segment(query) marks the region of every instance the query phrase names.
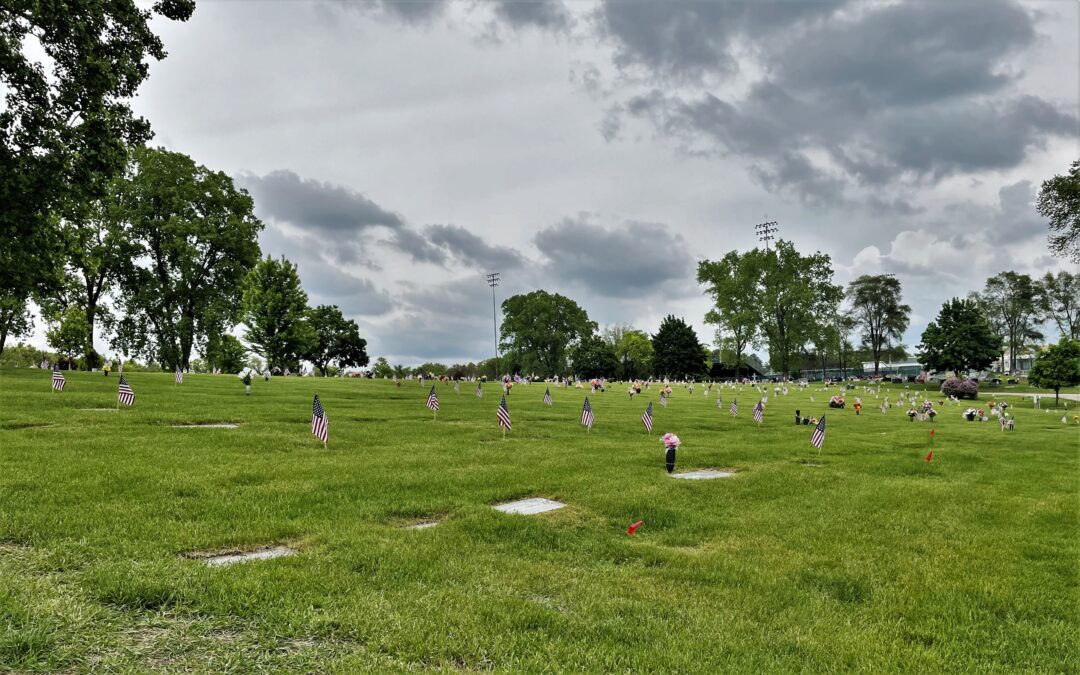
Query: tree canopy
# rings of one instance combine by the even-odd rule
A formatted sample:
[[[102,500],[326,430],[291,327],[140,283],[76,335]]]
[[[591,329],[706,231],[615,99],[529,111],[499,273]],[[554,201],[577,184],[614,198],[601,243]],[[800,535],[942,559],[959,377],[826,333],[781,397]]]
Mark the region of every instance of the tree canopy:
[[[1042,280],[1039,298],[1039,306],[1045,318],[1054,322],[1061,336],[1080,341],[1080,274],[1074,274],[1067,271],[1061,271],[1055,275],[1048,272]]]
[[[123,169],[129,146],[140,145],[151,137],[149,123],[134,115],[128,103],[148,74],[147,58],[162,60],[166,54],[160,39],[150,30],[149,22],[154,13],[179,22],[189,19],[194,9],[194,0],[161,0],[146,10],[133,0],[42,2],[35,0],[9,0],[0,7],[0,80],[3,84],[4,104],[0,109],[0,277],[0,287],[25,298],[32,292],[47,293],[59,283],[64,249],[55,215],[63,202],[85,202],[103,195],[107,181]]]
[[[1030,384],[1037,387],[1055,390],[1055,403],[1059,398],[1061,388],[1080,385],[1080,342],[1063,337],[1059,344],[1051,346],[1039,354],[1028,376]]]
[[[1049,247],[1052,254],[1069,260],[1075,263],[1080,263],[1080,159],[1073,162],[1067,174],[1055,176],[1043,182],[1037,200],[1037,209],[1042,216],[1048,219],[1051,232],[1049,236]]]
[[[990,366],[998,357],[1002,338],[992,329],[986,317],[974,301],[954,298],[944,304],[935,321],[930,322],[922,335],[919,357],[922,364],[932,371],[953,371],[960,373],[982,370]]]
[[[746,348],[757,345],[761,318],[759,294],[762,274],[759,264],[760,256],[753,253],[741,254],[733,250],[718,261],[705,260],[699,263],[697,277],[698,283],[706,285],[706,293],[712,298],[714,306],[705,314],[705,322],[717,325],[720,345],[733,353],[737,379]]]
[[[511,296],[502,303],[503,319],[500,330],[501,335],[500,346],[517,363],[521,371],[548,377],[566,373],[568,352],[583,339],[592,335],[597,328],[597,324],[590,320],[585,310],[572,300],[559,294],[538,290],[530,293]]]
[[[705,372],[705,347],[700,343],[694,330],[682,319],[669,314],[662,321],[656,334],[652,335],[653,353],[653,371],[657,376],[669,378],[686,379],[697,378]]]
[[[1043,337],[1042,333],[1038,330],[1039,312],[1040,286],[1027,275],[1008,270],[988,279],[984,289],[979,298],[991,324],[999,328],[1010,353],[1009,366],[1011,370],[1015,370],[1017,357],[1022,349]]]
[[[587,378],[616,378],[619,367],[619,363],[614,349],[609,342],[595,335],[584,337],[572,350],[570,358],[575,376]]]
[[[268,368],[297,367],[302,354],[306,353],[316,338],[308,319],[307,295],[302,288],[296,266],[282,256],[279,261],[268,256],[256,264],[244,281],[242,302],[243,320],[247,327],[245,336],[253,351],[266,359]]]
[[[785,376],[789,375],[804,347],[818,330],[818,324],[833,313],[843,294],[842,288],[832,283],[833,273],[830,256],[818,252],[808,255],[801,255],[790,241],[779,240],[771,251],[761,251],[756,249],[752,252],[762,273],[758,295],[761,321],[768,346],[770,366]]]
[[[875,376],[880,372],[881,353],[891,340],[899,341],[908,326],[911,307],[902,303],[902,293],[900,281],[894,276],[889,274],[880,275],[862,275],[850,283],[847,290],[847,297],[851,304],[852,316],[862,330],[862,340],[873,356]]]
[[[328,364],[335,361],[338,368],[367,366],[369,359],[366,350],[366,340],[360,337],[359,328],[355,321],[345,318],[337,306],[321,305],[308,311],[307,318],[315,336],[302,356],[314,364],[325,377]]]
[[[228,175],[205,168],[184,154],[157,149],[141,148],[133,152],[133,162],[118,188],[119,210],[124,234],[135,255],[126,259],[121,274],[119,305],[124,315],[116,327],[116,345],[125,351],[159,359],[166,369],[186,368],[196,344],[234,324],[238,318],[242,281],[260,256],[257,236],[264,226],[253,214],[253,201],[246,191],[237,189]]]

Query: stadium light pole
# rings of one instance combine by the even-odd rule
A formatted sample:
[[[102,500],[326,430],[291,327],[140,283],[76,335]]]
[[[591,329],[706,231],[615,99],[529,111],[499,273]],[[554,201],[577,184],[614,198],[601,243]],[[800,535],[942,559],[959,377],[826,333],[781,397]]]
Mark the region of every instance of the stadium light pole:
[[[754,226],[759,240],[764,241],[766,246],[766,250],[769,251],[769,242],[774,239],[773,235],[778,231],[778,221],[767,221]]]
[[[492,290],[493,314],[493,328],[495,347],[495,379],[498,379],[499,358],[498,339],[498,333],[496,311],[495,289],[499,283],[499,272],[486,274],[487,281]]]

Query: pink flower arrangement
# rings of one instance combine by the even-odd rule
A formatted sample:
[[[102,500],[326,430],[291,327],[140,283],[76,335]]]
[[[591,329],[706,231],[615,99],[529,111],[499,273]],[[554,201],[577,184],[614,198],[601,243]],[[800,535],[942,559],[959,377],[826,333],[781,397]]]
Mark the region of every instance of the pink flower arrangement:
[[[661,439],[665,446],[670,449],[676,449],[680,446],[681,442],[679,438],[675,435],[671,433],[666,433]]]

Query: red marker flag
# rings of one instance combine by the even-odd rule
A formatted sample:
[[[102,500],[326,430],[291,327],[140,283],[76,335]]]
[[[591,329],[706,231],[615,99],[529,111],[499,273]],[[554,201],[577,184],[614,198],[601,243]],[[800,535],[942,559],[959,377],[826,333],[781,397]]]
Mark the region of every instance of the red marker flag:
[[[637,521],[629,526],[627,533],[629,536],[633,536],[638,528],[643,524],[643,521]]]
[[[931,462],[933,454],[933,450],[931,450],[925,457],[925,461],[927,462]]]
[[[933,437],[935,436],[935,428],[932,428],[930,432],[930,436]]]

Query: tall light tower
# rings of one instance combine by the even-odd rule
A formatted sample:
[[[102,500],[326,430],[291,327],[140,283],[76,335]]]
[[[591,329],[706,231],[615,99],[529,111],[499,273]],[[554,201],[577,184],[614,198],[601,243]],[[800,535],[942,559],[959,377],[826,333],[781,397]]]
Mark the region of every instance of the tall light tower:
[[[499,283],[499,272],[486,274],[487,281],[492,290],[493,312],[493,327],[495,346],[495,379],[498,379],[499,360],[498,337],[498,331],[496,313],[495,289]]]
[[[778,231],[778,225],[777,221],[766,221],[755,226],[755,231],[760,241],[764,241],[767,252],[769,249],[769,242],[774,239],[773,235]]]

